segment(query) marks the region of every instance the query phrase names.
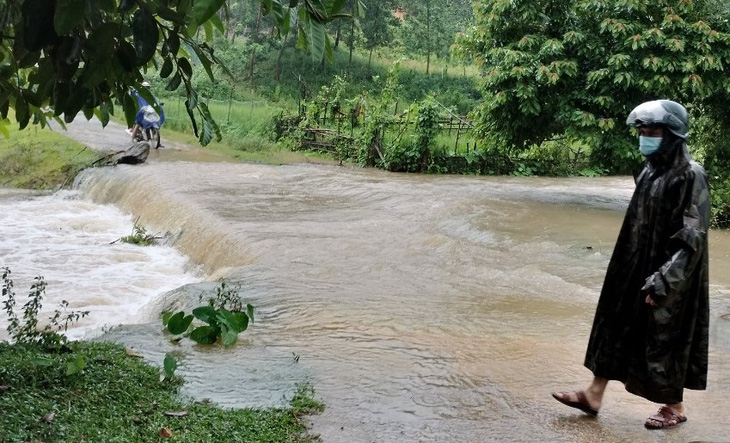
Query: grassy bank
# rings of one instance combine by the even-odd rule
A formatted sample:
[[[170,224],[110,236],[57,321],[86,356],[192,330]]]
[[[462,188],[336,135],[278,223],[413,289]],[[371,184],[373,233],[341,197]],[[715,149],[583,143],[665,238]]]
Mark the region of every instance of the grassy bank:
[[[0,342],[0,441],[7,442],[113,441],[126,442],[144,441],[197,442],[227,441],[234,442],[274,442],[315,441],[298,417],[319,410],[323,407],[311,399],[309,389],[302,387],[286,409],[224,409],[205,403],[189,403],[181,400],[178,389],[182,382],[179,378],[161,382],[159,370],[143,363],[119,345],[103,343],[72,342],[61,352],[45,353],[36,345],[10,345]],[[82,357],[85,363],[82,373],[67,375],[67,363]]]
[[[56,189],[69,182],[77,175],[80,170],[88,166],[99,158],[99,154],[92,151],[80,144],[56,132],[36,126],[32,126],[22,131],[12,129],[9,137],[0,136],[0,186],[34,189]]]

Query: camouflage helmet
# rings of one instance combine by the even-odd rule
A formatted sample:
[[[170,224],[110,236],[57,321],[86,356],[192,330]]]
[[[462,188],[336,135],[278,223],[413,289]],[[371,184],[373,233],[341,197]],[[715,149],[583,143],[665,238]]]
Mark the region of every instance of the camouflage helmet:
[[[644,125],[661,125],[680,138],[686,139],[689,128],[689,119],[687,110],[680,104],[670,100],[655,100],[642,103],[631,111],[626,121],[627,125],[636,127]]]

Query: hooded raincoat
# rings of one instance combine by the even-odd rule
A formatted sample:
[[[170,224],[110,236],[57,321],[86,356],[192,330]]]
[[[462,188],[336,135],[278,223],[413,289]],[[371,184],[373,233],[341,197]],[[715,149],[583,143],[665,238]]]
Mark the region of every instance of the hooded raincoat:
[[[706,388],[709,326],[708,237],[710,206],[708,181],[704,169],[691,159],[683,139],[669,135],[657,152],[649,156],[646,165],[636,180],[636,188],[626,213],[608,268],[596,312],[584,364],[595,376],[622,381],[628,391],[654,402],[670,404],[682,402],[684,388],[701,390]],[[651,294],[659,307],[653,307],[645,302],[647,294]]]

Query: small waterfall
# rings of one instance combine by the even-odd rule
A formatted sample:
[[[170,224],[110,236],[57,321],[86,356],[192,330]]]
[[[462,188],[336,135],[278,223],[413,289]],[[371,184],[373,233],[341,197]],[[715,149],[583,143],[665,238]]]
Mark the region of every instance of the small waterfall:
[[[114,167],[87,169],[78,175],[73,187],[80,190],[86,197],[99,204],[112,204],[132,214],[148,232],[158,232],[167,237],[167,244],[171,245],[197,263],[214,279],[227,274],[227,269],[248,265],[255,258],[246,253],[245,240],[237,239],[231,236],[224,223],[187,196],[180,195],[168,187],[154,172],[154,167],[121,165]]]

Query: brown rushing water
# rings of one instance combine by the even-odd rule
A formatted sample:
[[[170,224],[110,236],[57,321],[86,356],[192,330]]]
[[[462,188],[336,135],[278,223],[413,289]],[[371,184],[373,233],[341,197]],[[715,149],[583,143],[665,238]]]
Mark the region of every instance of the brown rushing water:
[[[730,238],[726,232],[711,232],[711,354],[708,392],[687,391],[688,423],[670,431],[646,431],[642,420],[655,411],[656,406],[624,392],[618,383],[611,384],[599,419],[584,417],[552,400],[550,391],[582,387],[591,376],[581,363],[606,266],[634,183],[628,178],[566,179],[403,175],[345,167],[305,165],[275,166],[186,161],[178,148],[157,151],[145,165],[97,169],[81,175],[78,186],[89,199],[129,211],[151,230],[170,232],[173,246],[204,267],[211,282],[181,287],[147,308],[138,326],[120,327],[106,335],[136,348],[157,363],[167,351],[178,350],[184,357],[185,393],[233,407],[283,405],[300,381],[310,382],[328,409],[310,420],[325,442],[500,441],[730,441],[726,404],[730,371]],[[240,285],[243,297],[257,307],[257,322],[241,336],[242,342],[228,350],[169,344],[161,334],[157,316],[163,308],[195,306],[202,291],[211,291],[220,277]]]

